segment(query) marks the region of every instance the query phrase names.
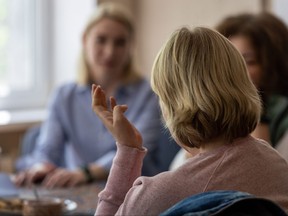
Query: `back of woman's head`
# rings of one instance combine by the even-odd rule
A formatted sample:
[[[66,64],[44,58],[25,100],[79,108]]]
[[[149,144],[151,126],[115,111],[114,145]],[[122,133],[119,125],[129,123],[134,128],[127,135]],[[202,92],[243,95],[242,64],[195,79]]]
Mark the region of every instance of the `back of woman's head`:
[[[266,94],[274,93],[281,94],[288,96],[287,79],[288,81],[288,30],[286,25],[277,17],[267,12],[256,14],[241,14],[227,17],[216,26],[216,29],[227,38],[235,36],[244,36],[249,39],[256,53],[257,60],[261,66],[263,75],[260,83],[259,90],[264,92]]]
[[[249,78],[244,61],[241,55],[227,39],[215,31],[207,28],[198,27],[191,31],[185,28],[176,31],[160,51],[153,65],[151,84],[154,91],[159,97],[161,106],[166,123],[173,137],[179,142],[190,147],[199,147],[202,143],[213,139],[222,136],[230,141],[236,138],[245,136],[252,132],[256,126],[260,115],[261,103],[256,89]]]
[[[97,23],[106,18],[120,23],[125,26],[129,34],[129,40],[133,41],[135,36],[135,30],[132,15],[124,6],[119,3],[114,3],[109,2],[105,3],[101,3],[94,12],[91,16],[89,20],[84,29],[83,35],[88,34],[89,32]],[[83,49],[80,58],[78,76],[78,82],[81,84],[88,84],[92,82],[88,69],[88,67],[85,58],[85,52]],[[140,77],[135,67],[134,63],[134,59],[132,55],[130,55],[130,58],[125,68],[124,67],[126,79],[132,79]]]

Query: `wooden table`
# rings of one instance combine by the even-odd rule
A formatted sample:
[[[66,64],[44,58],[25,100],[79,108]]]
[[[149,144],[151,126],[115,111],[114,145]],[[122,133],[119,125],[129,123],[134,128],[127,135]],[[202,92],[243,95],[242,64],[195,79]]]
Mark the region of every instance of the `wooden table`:
[[[77,203],[77,206],[76,210],[66,213],[65,214],[65,215],[74,216],[92,216],[94,215],[97,204],[98,198],[98,194],[104,187],[105,182],[96,182],[98,183],[93,183],[81,186],[73,187],[74,188],[49,189],[49,190],[44,188],[38,187],[37,188],[40,197],[56,197],[64,199],[68,199],[73,201]],[[29,198],[34,197],[33,191],[31,189],[23,188],[20,191],[20,197],[23,198]]]

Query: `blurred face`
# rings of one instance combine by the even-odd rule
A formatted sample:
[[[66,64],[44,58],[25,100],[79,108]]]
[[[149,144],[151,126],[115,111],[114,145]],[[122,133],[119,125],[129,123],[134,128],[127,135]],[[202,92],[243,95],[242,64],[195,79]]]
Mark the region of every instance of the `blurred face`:
[[[86,58],[93,81],[96,82],[104,87],[122,78],[123,70],[127,63],[129,59],[131,51],[131,40],[129,32],[127,28],[121,23],[108,18],[104,18],[98,22],[85,34],[84,39],[84,49]]]
[[[229,38],[230,40],[242,55],[246,63],[248,71],[253,82],[256,87],[259,88],[261,80],[262,72],[261,66],[257,58],[256,53],[250,41],[247,37],[243,36],[234,36]]]

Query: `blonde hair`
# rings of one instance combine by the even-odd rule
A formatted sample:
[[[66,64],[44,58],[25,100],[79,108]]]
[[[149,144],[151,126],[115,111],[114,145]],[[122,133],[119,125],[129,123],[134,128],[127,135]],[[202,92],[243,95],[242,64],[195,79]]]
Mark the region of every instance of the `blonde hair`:
[[[257,90],[249,78],[245,63],[241,55],[228,40],[217,32],[207,28],[202,27],[198,27],[193,30],[182,28],[174,32],[168,41],[160,51],[154,63],[152,71],[151,84],[154,91],[159,97],[161,107],[165,117],[166,125],[175,139],[188,147],[200,147],[201,143],[205,142],[217,137],[222,136],[231,141],[236,138],[246,136],[254,130],[259,120],[261,109],[261,102]]]
[[[83,35],[87,34],[98,22],[105,18],[107,18],[118,22],[124,25],[127,29],[130,35],[130,40],[133,40],[135,32],[134,27],[133,20],[131,15],[128,10],[121,5],[116,3],[110,3],[103,3],[98,6],[96,11],[92,15],[84,30]],[[80,54],[79,63],[77,82],[83,85],[89,84],[93,82],[86,62],[84,49],[83,48]],[[134,62],[133,56],[131,55],[129,60],[127,64],[124,69],[125,73],[124,75],[126,79],[126,81],[131,80],[138,79],[140,76],[135,67]]]

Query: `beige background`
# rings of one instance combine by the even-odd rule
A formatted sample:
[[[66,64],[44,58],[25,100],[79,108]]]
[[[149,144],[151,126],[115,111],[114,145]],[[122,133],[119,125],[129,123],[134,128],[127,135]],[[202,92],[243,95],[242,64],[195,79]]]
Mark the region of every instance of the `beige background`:
[[[228,15],[243,12],[258,12],[265,8],[269,8],[269,0],[243,0],[239,1],[233,0],[98,0],[99,5],[103,2],[112,1],[120,2],[132,10],[136,24],[136,51],[137,61],[140,71],[148,77],[149,77],[154,59],[159,49],[173,31],[182,26],[202,26],[213,27],[223,18]]]

